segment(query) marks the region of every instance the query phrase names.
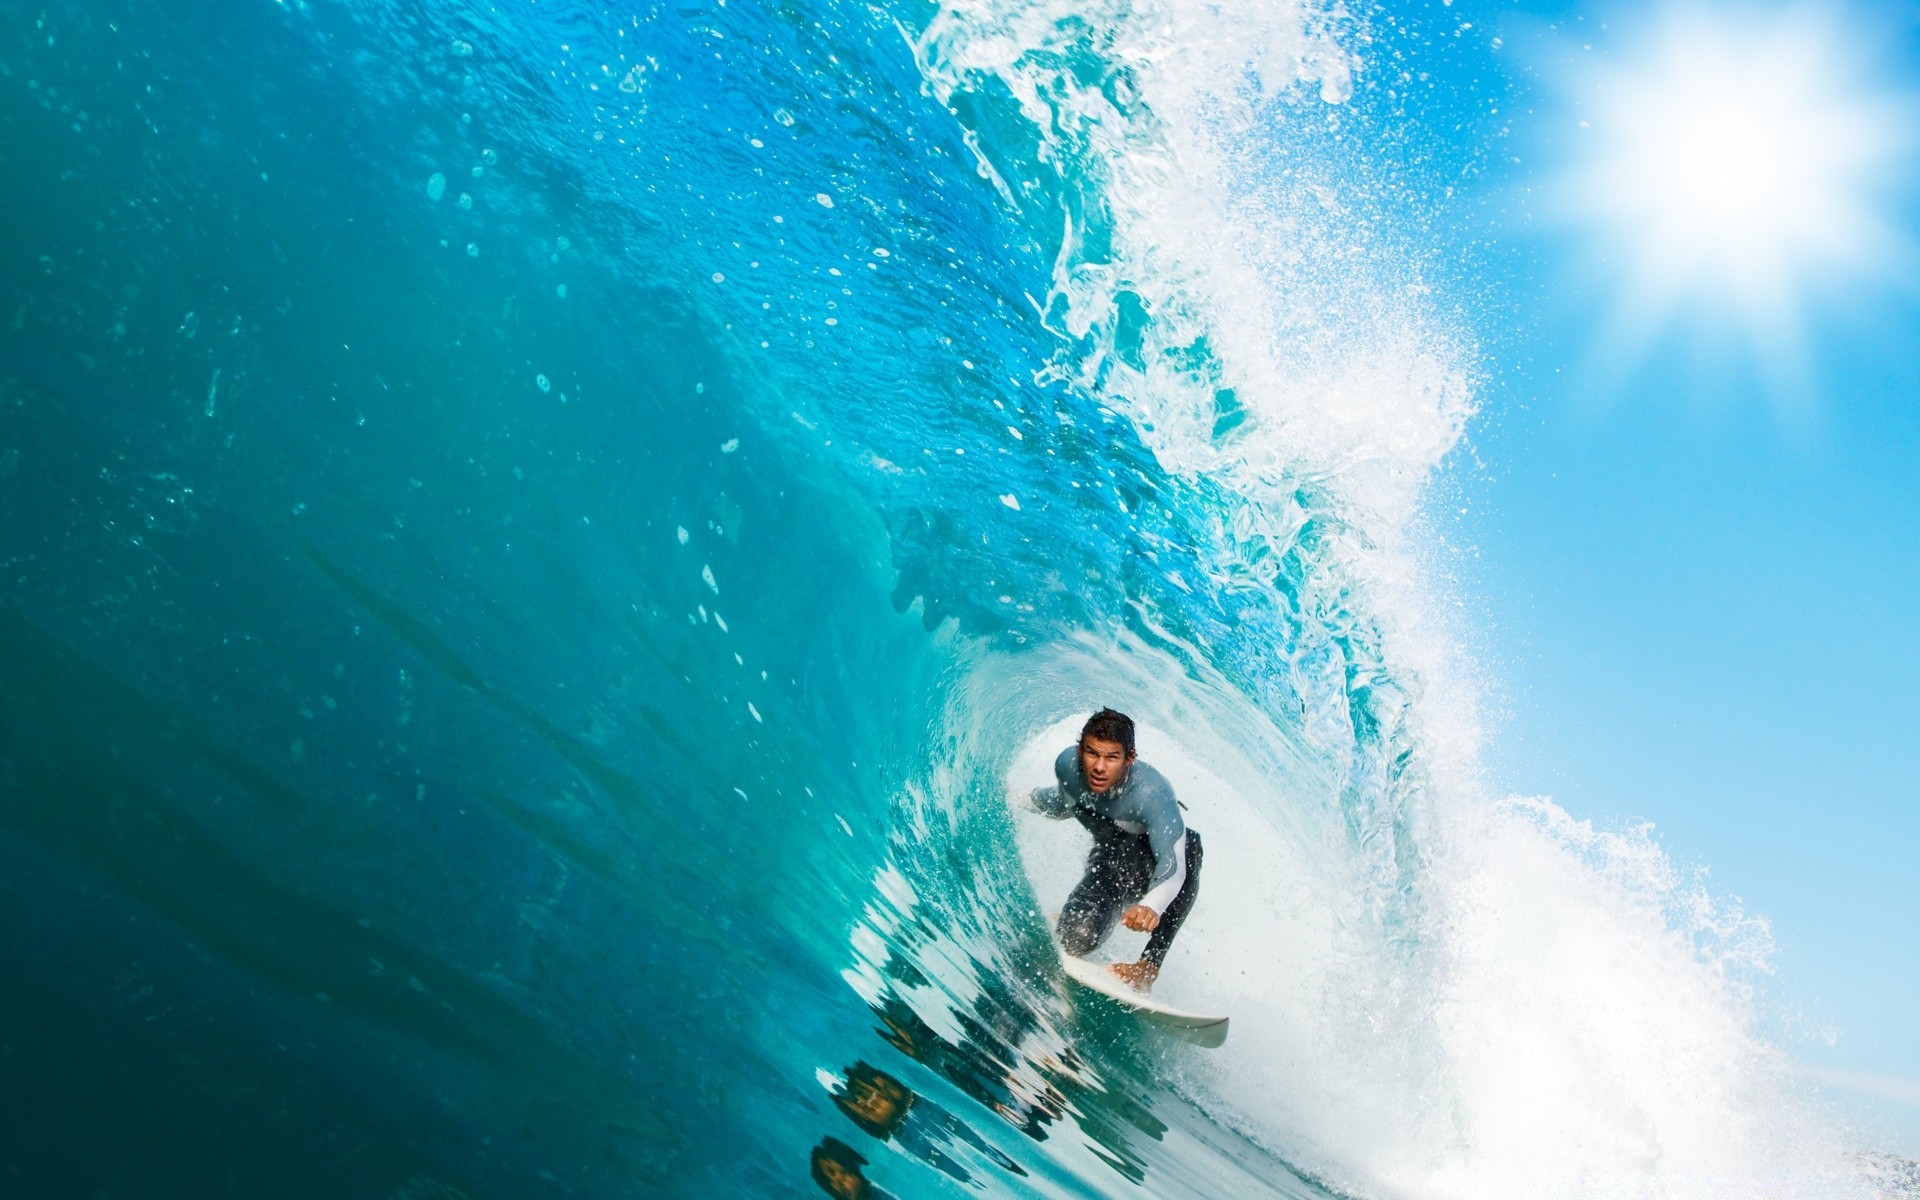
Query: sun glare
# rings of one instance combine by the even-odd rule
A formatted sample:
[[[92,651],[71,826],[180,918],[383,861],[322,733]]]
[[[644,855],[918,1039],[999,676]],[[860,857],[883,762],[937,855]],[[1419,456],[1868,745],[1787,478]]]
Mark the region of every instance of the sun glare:
[[[1803,14],[1759,20],[1695,10],[1668,15],[1640,53],[1567,81],[1581,119],[1576,154],[1558,181],[1559,213],[1597,235],[1594,246],[1623,285],[1616,321],[1619,332],[1644,339],[1690,301],[1710,315],[1731,315],[1747,327],[1764,353],[1797,344],[1805,287],[1824,274],[1870,274],[1885,269],[1905,241],[1877,210],[1876,190],[1903,146],[1896,104],[1862,90],[1863,67],[1834,26]]]

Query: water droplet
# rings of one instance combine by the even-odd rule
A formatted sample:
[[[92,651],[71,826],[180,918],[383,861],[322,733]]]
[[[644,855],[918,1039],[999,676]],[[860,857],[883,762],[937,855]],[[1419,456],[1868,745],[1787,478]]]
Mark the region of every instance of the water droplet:
[[[773,118],[776,122],[784,127],[791,127],[795,122],[794,116],[787,108],[782,107],[774,109]]]
[[[564,283],[556,285],[556,296],[562,299],[566,298],[568,289]]]
[[[466,247],[466,252],[469,257],[478,257],[479,253],[479,249],[476,243],[468,243]]]
[[[454,56],[462,58],[469,57],[475,52],[472,44],[464,40],[456,39],[451,43],[451,49]]]
[[[712,281],[717,284],[725,282],[725,275],[716,271],[711,277]]]
[[[492,148],[484,148],[481,154],[481,162],[490,166],[496,164],[498,160],[498,155]]]
[[[562,251],[567,251],[570,247],[570,240],[565,236],[559,236],[556,241],[557,248]]]
[[[436,172],[430,176],[426,186],[426,193],[431,201],[438,202],[445,194],[447,182],[443,174]]]
[[[469,194],[464,192],[459,195],[457,203],[462,210],[471,210],[473,203],[473,197]]]
[[[551,390],[551,384],[549,378],[543,374],[536,375],[536,384],[541,392],[545,393]]]
[[[826,208],[830,209],[834,207],[834,203],[832,197],[825,193],[817,193],[815,198],[817,203]]]
[[[685,546],[688,542],[690,537],[688,530],[682,526],[677,526],[676,529],[678,543]]]
[[[479,178],[484,175],[485,169],[483,166],[477,165],[472,168],[470,173],[472,178]]]
[[[739,447],[739,438],[732,438],[722,444],[719,448],[723,454],[730,454],[736,451]]]

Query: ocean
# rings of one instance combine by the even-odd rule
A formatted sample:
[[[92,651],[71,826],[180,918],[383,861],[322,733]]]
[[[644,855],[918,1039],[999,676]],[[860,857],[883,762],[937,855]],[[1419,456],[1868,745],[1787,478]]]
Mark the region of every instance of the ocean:
[[[1244,1196],[1425,1198],[1890,1195],[1902,1166],[1866,1153],[1763,1033],[1764,928],[1703,892],[1641,832],[1597,830],[1544,801],[1489,795],[1478,772],[1479,679],[1430,508],[1437,475],[1469,434],[1484,371],[1470,269],[1445,253],[1435,169],[1401,117],[1419,105],[1420,39],[1382,13],[1233,0],[494,2],[8,2],[0,39],[0,931],[0,1194],[36,1197]],[[1209,842],[1203,890],[1160,991],[1233,1014],[1228,1044],[1204,1051],[1066,990],[1047,932],[1084,845],[1017,806],[1090,710],[1128,710]]]

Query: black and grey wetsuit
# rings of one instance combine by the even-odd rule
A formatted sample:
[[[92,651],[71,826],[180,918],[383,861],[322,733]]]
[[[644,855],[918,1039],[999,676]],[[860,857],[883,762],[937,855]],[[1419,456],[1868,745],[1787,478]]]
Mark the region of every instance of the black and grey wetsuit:
[[[1055,761],[1056,786],[1036,789],[1030,796],[1035,809],[1051,818],[1076,818],[1095,837],[1085,873],[1060,915],[1060,935],[1067,952],[1084,956],[1104,941],[1126,906],[1137,903],[1154,910],[1161,918],[1144,953],[1145,960],[1159,966],[1197,896],[1201,851],[1198,833],[1187,828],[1170,782],[1151,766],[1136,759],[1120,783],[1105,792],[1092,792],[1081,771],[1077,746],[1069,746]]]

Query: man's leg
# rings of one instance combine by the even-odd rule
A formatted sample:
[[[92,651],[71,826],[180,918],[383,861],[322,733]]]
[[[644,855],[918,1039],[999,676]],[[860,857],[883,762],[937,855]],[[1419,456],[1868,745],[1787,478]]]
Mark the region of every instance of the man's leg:
[[[1151,875],[1152,853],[1145,838],[1125,834],[1097,841],[1089,855],[1086,873],[1069,897],[1061,913],[1058,928],[1064,950],[1075,957],[1083,957],[1104,942],[1125,907],[1137,901]]]
[[[1151,963],[1157,972],[1197,896],[1202,858],[1202,850],[1199,835],[1189,827],[1186,834],[1186,876],[1183,886],[1162,915],[1144,950],[1141,961]]]

